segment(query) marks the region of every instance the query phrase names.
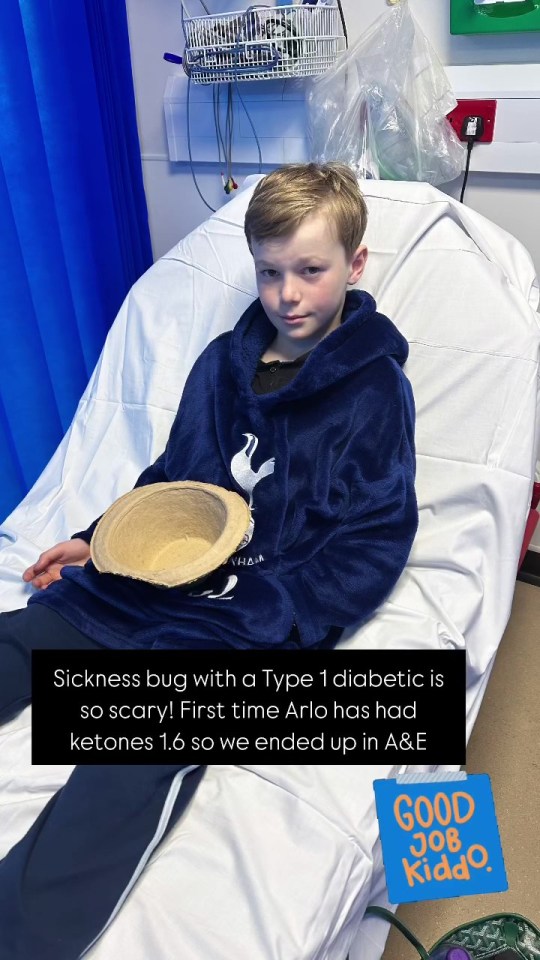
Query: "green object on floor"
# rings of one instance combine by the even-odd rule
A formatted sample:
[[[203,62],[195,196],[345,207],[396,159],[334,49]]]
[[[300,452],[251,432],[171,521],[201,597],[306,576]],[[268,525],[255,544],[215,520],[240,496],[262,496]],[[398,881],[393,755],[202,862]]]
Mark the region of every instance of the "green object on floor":
[[[540,0],[498,0],[498,2],[488,2],[476,3],[472,0],[450,0],[450,34],[483,34],[540,31]]]
[[[379,906],[369,906],[365,914],[381,917],[397,928],[413,945],[423,960],[538,960],[540,953],[540,930],[529,920],[519,915],[511,913],[493,914],[461,925],[453,929],[442,937],[427,951],[416,937],[391,911]]]

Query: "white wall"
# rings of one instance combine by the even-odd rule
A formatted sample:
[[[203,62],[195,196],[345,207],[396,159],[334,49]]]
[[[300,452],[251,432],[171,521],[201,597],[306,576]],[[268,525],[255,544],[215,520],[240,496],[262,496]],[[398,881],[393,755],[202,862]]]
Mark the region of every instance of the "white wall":
[[[179,0],[127,0],[127,8],[143,171],[149,214],[154,256],[159,257],[207,217],[209,212],[195,190],[187,163],[169,163],[163,106],[163,96],[167,77],[182,69],[161,59],[165,50],[182,55],[183,47]],[[449,30],[449,0],[410,0],[411,11],[445,65],[492,63],[540,63],[540,33],[472,36],[451,36]],[[466,203],[520,239],[529,250],[540,275],[540,176],[470,173],[465,198]],[[350,41],[354,41],[376,18],[388,11],[387,0],[342,0]],[[202,193],[214,208],[226,202],[218,172],[214,166],[199,164],[195,168]],[[237,8],[246,9],[250,0],[205,0],[209,9],[217,13]],[[440,188],[458,198],[462,182],[460,178]],[[198,0],[185,0],[191,16],[204,13]],[[257,169],[234,167],[236,179]],[[534,545],[540,552],[540,532],[536,533]]]
[[[182,69],[162,60],[165,51],[182,54],[183,46],[179,0],[127,0],[129,28],[144,176],[154,253],[156,258],[165,252],[206,217],[209,212],[194,190],[188,164],[169,163],[163,108],[163,97],[167,76]],[[476,36],[451,36],[449,32],[449,0],[410,0],[411,10],[444,64],[514,62],[540,62],[540,33]],[[528,246],[540,273],[540,234],[532,225],[540,221],[540,177],[492,175],[471,173],[465,201],[520,238]],[[351,42],[360,35],[372,21],[389,10],[386,0],[342,0]],[[214,167],[198,164],[196,170],[202,193],[214,208],[226,201],[219,176]],[[236,7],[246,9],[249,0],[205,0],[211,12],[221,12]],[[186,0],[188,11],[194,15],[204,13],[199,0]],[[459,196],[460,180],[441,188]],[[238,175],[254,171],[237,168]]]

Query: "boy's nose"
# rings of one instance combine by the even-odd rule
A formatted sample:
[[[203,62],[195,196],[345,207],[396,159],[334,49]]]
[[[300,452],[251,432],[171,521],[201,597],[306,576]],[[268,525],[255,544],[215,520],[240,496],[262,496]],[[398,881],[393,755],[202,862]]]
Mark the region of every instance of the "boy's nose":
[[[281,290],[281,298],[284,303],[298,303],[301,296],[297,285],[294,281],[294,278],[284,278]]]

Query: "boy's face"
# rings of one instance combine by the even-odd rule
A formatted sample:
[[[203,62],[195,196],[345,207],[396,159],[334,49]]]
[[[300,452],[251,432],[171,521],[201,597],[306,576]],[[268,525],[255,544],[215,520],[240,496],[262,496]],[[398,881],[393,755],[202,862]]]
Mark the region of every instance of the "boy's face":
[[[367,248],[361,244],[352,256],[348,257],[328,217],[321,213],[306,218],[291,237],[252,242],[259,296],[266,314],[276,329],[277,335],[271,349],[286,359],[294,359],[312,348],[325,336],[340,325],[347,285],[356,283],[363,273],[367,257]]]

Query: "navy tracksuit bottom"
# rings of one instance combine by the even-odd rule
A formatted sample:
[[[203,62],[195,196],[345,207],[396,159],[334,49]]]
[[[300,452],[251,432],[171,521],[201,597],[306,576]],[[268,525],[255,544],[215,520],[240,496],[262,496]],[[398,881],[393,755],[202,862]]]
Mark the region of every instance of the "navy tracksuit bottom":
[[[63,788],[50,800],[26,835],[0,862],[0,960],[79,960],[114,918],[141,873],[149,857],[186,808],[204,773],[204,766],[171,765],[77,766]],[[0,615],[0,724],[8,721],[27,705],[31,698],[31,650],[36,648],[95,649],[99,647],[48,608],[38,604]]]

